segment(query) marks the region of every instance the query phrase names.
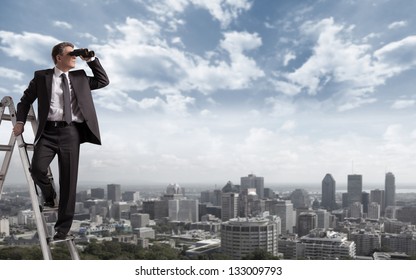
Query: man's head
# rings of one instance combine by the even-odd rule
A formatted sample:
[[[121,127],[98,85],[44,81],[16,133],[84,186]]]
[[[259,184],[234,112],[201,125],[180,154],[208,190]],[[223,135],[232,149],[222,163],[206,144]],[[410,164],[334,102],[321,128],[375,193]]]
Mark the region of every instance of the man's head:
[[[61,42],[53,47],[51,55],[54,62],[57,67],[61,70],[65,72],[75,67],[76,56],[71,56],[67,54],[74,50],[74,44],[67,42]]]

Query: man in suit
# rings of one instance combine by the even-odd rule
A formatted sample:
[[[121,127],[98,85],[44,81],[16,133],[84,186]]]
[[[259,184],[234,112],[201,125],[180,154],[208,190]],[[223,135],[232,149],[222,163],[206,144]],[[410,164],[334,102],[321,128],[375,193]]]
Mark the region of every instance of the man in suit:
[[[62,42],[53,47],[51,56],[56,66],[52,69],[36,71],[34,75],[17,106],[17,122],[12,130],[16,136],[24,132],[24,127],[31,104],[37,99],[38,103],[38,128],[35,138],[35,145],[30,169],[33,180],[41,190],[45,207],[55,207],[56,192],[47,176],[48,168],[54,157],[58,155],[59,177],[60,190],[59,195],[58,217],[55,227],[54,240],[62,240],[66,238],[72,224],[75,208],[80,144],[86,142],[101,145],[98,122],[92,97],[91,90],[102,88],[109,84],[109,80],[105,71],[96,57],[81,57],[92,70],[93,76],[87,76],[84,70],[68,71],[75,67],[76,56],[71,54],[74,49],[74,44],[67,42]]]

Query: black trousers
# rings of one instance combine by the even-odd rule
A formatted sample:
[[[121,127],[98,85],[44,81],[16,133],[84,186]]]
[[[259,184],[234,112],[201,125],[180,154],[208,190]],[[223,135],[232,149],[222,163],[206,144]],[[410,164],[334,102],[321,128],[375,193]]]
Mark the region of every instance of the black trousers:
[[[55,226],[55,230],[67,234],[71,227],[73,220],[75,209],[77,180],[78,176],[79,155],[80,147],[80,133],[78,124],[73,123],[64,127],[56,127],[47,124],[41,137],[35,146],[31,166],[31,174],[34,181],[39,187],[45,200],[50,200],[55,195],[55,191],[47,175],[48,167],[56,155],[58,156],[59,178],[59,199],[58,218]]]

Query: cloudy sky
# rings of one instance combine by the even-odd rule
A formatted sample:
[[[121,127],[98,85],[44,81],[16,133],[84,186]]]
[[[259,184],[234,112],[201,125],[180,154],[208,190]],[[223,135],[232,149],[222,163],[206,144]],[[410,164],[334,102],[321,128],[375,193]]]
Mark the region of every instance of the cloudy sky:
[[[416,94],[415,90],[416,58],[416,0],[343,0],[339,1],[233,0],[109,0],[24,1],[5,0],[0,3],[0,96],[10,95],[17,102],[36,70],[53,67],[50,55],[51,46],[61,41],[71,41],[78,47],[86,47],[95,51],[109,75],[111,85],[94,93],[103,141],[102,147],[88,144],[82,146],[79,181],[113,183],[186,183],[195,182],[224,184],[229,180],[238,183],[241,177],[251,173],[265,177],[265,183],[308,183],[319,185],[326,173],[331,173],[339,184],[345,184],[349,173],[363,174],[364,185],[383,187],[385,172],[395,173],[397,185],[416,183],[416,126],[415,122]],[[17,152],[12,163],[8,182],[22,181]],[[8,139],[10,130],[1,125],[0,138],[4,144]],[[89,68],[81,61],[77,61],[77,68]]]

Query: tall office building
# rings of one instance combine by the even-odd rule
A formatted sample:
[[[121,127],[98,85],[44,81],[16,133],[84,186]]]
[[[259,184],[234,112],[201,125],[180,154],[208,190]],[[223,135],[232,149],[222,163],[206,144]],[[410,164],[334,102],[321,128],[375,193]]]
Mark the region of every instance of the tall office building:
[[[110,201],[114,202],[112,203],[121,201],[121,185],[117,184],[108,184],[107,187],[107,200],[112,200]]]
[[[278,252],[278,237],[280,233],[280,218],[276,216],[271,216],[264,218],[240,218],[232,219],[226,222],[223,222],[221,226],[221,246],[222,252],[236,260],[240,259],[257,249],[262,249],[270,253],[274,256],[277,256]]]
[[[131,225],[133,229],[135,228],[139,228],[146,227],[149,225],[150,221],[150,216],[149,214],[141,213],[133,213],[135,214],[131,214],[130,218],[131,222]]]
[[[94,199],[104,199],[105,197],[105,190],[102,188],[92,188],[91,191],[91,198]]]
[[[221,220],[223,221],[227,221],[231,219],[236,218],[238,215],[238,208],[239,194],[237,193],[230,192],[228,193],[223,193],[221,199]]]
[[[395,177],[393,173],[389,172],[385,174],[385,207],[392,206],[396,206],[396,192]]]
[[[326,209],[331,210],[335,209],[336,207],[336,197],[335,199],[336,191],[336,182],[331,174],[326,174],[322,182],[322,199],[321,206]]]
[[[252,188],[256,189],[256,192],[260,199],[263,199],[264,197],[264,178],[262,177],[257,177],[257,176],[253,174],[250,174],[246,177],[241,177],[241,189],[245,189]]]
[[[354,174],[352,175],[348,175],[348,182],[347,186],[348,198],[348,206],[351,206],[354,202],[358,202],[361,203],[362,199],[362,175],[358,175]]]
[[[295,189],[292,193],[290,197],[291,197],[291,202],[292,202],[295,209],[299,209],[300,208],[304,209],[308,209],[311,205],[310,197],[308,192],[306,190],[302,189]]]
[[[377,189],[375,190],[371,190],[370,193],[370,204],[374,202],[379,204],[380,206],[380,215],[383,216],[384,216],[385,202],[385,194],[384,190],[381,190]]]
[[[199,221],[198,210],[199,202],[198,200],[188,199],[182,199],[180,200],[169,200],[168,203],[168,208],[169,218],[171,221],[192,222],[197,222]]]
[[[371,202],[368,208],[368,218],[371,219],[376,220],[380,219],[380,205],[376,202]]]
[[[295,212],[294,213],[293,205],[290,201],[286,200],[279,200],[274,206],[273,213],[280,217],[281,221],[281,233],[284,234],[288,234],[293,233],[293,228],[294,224],[293,224]]]
[[[298,216],[297,229],[299,238],[300,237],[307,235],[312,230],[316,228],[317,228],[318,221],[317,218],[317,214],[313,212],[303,212]]]

